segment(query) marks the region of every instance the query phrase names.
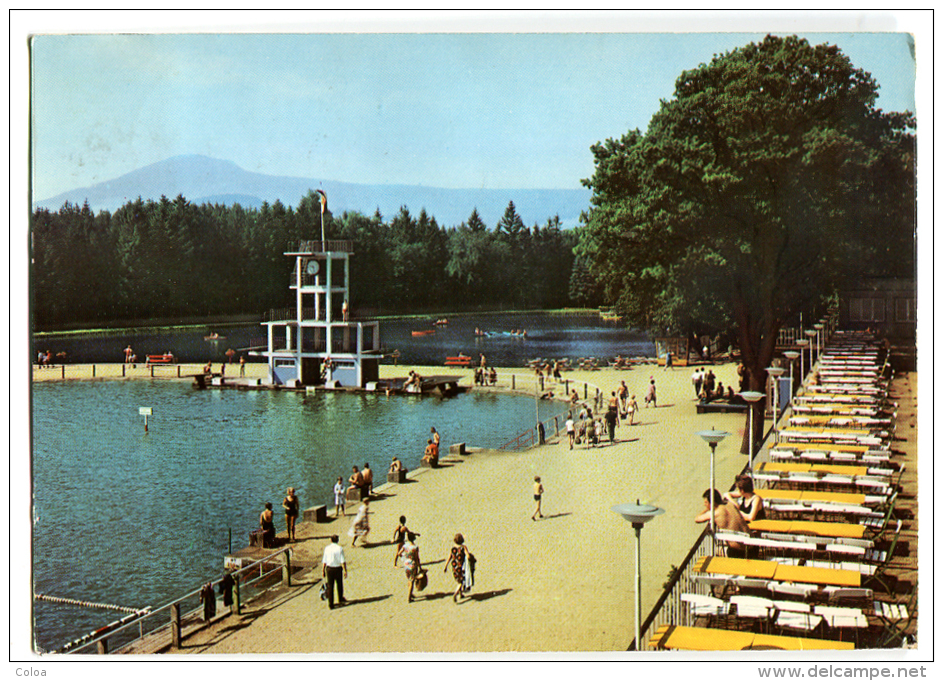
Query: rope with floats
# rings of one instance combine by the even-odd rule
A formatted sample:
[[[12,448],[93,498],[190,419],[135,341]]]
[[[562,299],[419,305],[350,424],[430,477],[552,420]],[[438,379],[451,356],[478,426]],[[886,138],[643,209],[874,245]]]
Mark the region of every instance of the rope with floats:
[[[35,594],[36,600],[45,601],[55,603],[102,609],[114,610],[134,614],[139,614],[145,612],[151,608],[143,608],[145,609],[134,608],[110,604],[76,600],[76,599],[57,597],[44,594]]]

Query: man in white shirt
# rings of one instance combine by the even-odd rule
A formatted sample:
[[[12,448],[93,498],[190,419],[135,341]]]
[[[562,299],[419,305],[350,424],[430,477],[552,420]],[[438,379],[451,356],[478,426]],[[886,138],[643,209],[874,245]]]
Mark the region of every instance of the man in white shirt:
[[[568,412],[567,418],[565,426],[569,444],[569,449],[572,450],[574,446],[575,438],[575,423],[572,416],[572,412]]]
[[[324,550],[322,561],[322,575],[327,581],[326,587],[328,604],[330,609],[334,609],[334,585],[337,585],[338,604],[346,604],[343,593],[343,580],[347,575],[346,562],[342,548],[338,543],[338,535],[332,535],[330,544]]]

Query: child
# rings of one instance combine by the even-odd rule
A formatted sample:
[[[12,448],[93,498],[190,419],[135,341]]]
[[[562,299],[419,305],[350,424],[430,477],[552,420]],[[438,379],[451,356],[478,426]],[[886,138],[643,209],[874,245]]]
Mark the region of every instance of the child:
[[[536,507],[531,519],[535,521],[537,516],[543,518],[541,511],[541,500],[544,489],[541,483],[541,480],[539,476],[534,476],[534,499],[536,503]]]
[[[345,490],[342,477],[338,477],[334,487],[335,511],[335,517],[339,517],[340,513],[343,512],[346,518],[345,499]]]

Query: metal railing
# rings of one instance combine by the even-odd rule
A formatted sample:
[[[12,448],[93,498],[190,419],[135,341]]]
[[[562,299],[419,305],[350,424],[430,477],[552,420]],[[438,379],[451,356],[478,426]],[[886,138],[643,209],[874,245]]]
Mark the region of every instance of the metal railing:
[[[577,393],[577,402],[569,401],[569,409],[573,409],[591,400],[593,412],[599,412],[604,398],[604,392],[597,386],[587,382],[564,378],[557,380],[545,376],[510,374],[499,375],[500,381],[492,385],[486,385],[482,387],[515,392],[545,399],[556,399],[556,395],[550,396],[562,387],[559,397],[565,399],[574,389]],[[558,435],[565,426],[565,411],[554,416],[539,422],[532,427],[524,431],[498,448],[499,450],[520,451],[541,443],[545,437]]]
[[[178,647],[185,637],[207,626],[202,616],[203,608],[200,598],[202,586],[158,608],[150,610],[126,623],[127,617],[66,644],[56,652],[70,654],[102,654],[159,652],[169,647]],[[286,547],[231,573],[234,580],[232,613],[241,614],[243,604],[279,583],[289,586],[292,571],[291,560],[291,547]],[[215,590],[221,580],[209,582]],[[272,578],[280,574],[281,580]]]
[[[640,627],[641,649],[633,638],[627,650],[632,651],[646,648],[653,635],[661,625],[670,623],[676,625],[691,625],[693,622],[688,609],[683,606],[680,595],[687,593],[707,594],[709,587],[693,578],[693,568],[699,558],[710,555],[710,542],[705,540],[711,535],[709,527],[705,527],[679,566],[672,566],[673,570],[658,601]]]
[[[293,246],[289,245],[290,252],[303,253],[345,252],[346,253],[353,253],[353,241],[349,240],[301,240],[294,251],[290,251]]]

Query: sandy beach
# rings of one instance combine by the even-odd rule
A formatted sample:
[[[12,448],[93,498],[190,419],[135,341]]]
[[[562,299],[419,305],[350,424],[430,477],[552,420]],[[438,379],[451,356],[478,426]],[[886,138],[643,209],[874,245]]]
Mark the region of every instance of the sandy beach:
[[[646,366],[624,371],[566,372],[565,378],[588,381],[610,392],[624,379],[642,406],[636,426],[620,425],[615,445],[570,448],[553,437],[546,445],[518,453],[483,451],[463,457],[444,457],[441,468],[411,471],[409,484],[378,486],[367,547],[350,547],[350,517],[298,528],[297,557],[318,562],[331,533],[340,534],[350,571],[344,590],[350,604],[332,611],[318,597],[320,570],[305,573],[272,601],[248,607],[240,618],[231,615],[185,639],[182,652],[219,654],[337,652],[624,651],[633,637],[634,534],[630,525],[610,509],[612,505],[638,499],[666,510],[643,531],[642,611],[644,617],[660,593],[672,565],[678,565],[703,527],[692,521],[702,507],[701,494],[709,484],[710,450],[696,433],[711,426],[734,434],[718,447],[716,459],[717,487],[727,489],[747,459],[738,453],[744,419],[740,414],[697,415],[689,369]],[[393,567],[392,533],[401,514],[418,533],[421,557],[429,569],[430,584],[414,603],[407,604],[404,571]],[[452,603],[454,583],[444,564],[455,532],[462,532],[478,561],[475,586],[464,603]],[[531,521],[533,476],[540,475],[545,488],[542,520]],[[646,409],[641,398],[652,375],[658,387],[659,407]],[[735,364],[712,367],[724,385],[735,380]],[[404,375],[411,367],[382,366],[383,376]],[[382,476],[387,457],[378,452],[369,455]],[[441,367],[417,367],[421,374],[441,373]],[[439,423],[443,432],[443,451],[454,441]]]

